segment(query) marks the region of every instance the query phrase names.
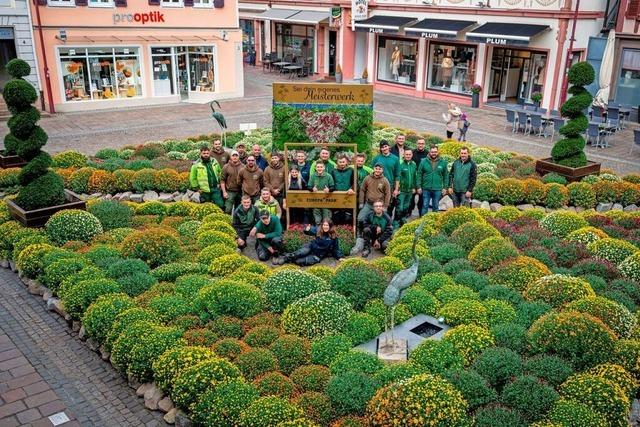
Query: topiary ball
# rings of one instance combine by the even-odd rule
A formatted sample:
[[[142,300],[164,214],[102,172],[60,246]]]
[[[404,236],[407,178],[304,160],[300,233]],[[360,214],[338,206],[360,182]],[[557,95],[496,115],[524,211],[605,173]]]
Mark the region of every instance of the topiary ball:
[[[268,306],[271,311],[281,313],[290,304],[298,300],[306,297],[314,293],[328,291],[330,287],[324,280],[300,270],[284,270],[277,272],[269,277],[261,287],[266,297]]]
[[[599,296],[593,296],[573,301],[566,306],[567,310],[573,310],[589,314],[601,320],[620,338],[629,338],[634,330],[637,326],[637,318],[625,307],[609,299]]]
[[[53,172],[48,172],[22,187],[15,199],[15,203],[25,210],[29,211],[47,207],[60,205],[65,202],[64,183],[63,178]]]
[[[423,368],[429,373],[442,375],[449,370],[463,369],[464,363],[464,359],[462,355],[452,343],[443,341],[425,340],[411,351],[409,361]]]
[[[590,224],[581,216],[574,212],[568,211],[556,211],[545,216],[540,222],[540,226],[550,231],[554,236],[562,238],[566,237],[570,233],[581,228],[586,227]]]
[[[198,399],[191,413],[193,421],[199,425],[214,427],[222,427],[239,424],[242,411],[246,410],[253,402],[259,398],[259,393],[255,386],[247,383],[240,379],[232,379],[209,390]]]
[[[504,261],[518,256],[518,252],[516,247],[511,242],[504,238],[500,237],[490,237],[477,244],[469,254],[469,259],[477,270],[484,271]]]
[[[343,263],[339,266],[330,284],[332,290],[345,296],[356,310],[362,309],[369,300],[376,298],[381,298],[388,283],[386,278],[382,271],[365,262],[360,262],[348,266]]]
[[[414,420],[419,419],[423,420],[423,425],[435,425],[442,424],[446,419],[446,425],[451,427],[467,425],[467,403],[463,398],[461,393],[441,377],[429,374],[423,374],[388,386],[378,391],[367,406],[367,418],[370,425],[384,427],[392,425],[397,426],[411,426]]]
[[[240,426],[245,427],[252,427],[256,426],[267,427],[277,427],[286,422],[303,418],[304,414],[301,409],[285,400],[275,396],[265,396],[254,401],[248,408],[241,412],[240,421]]]
[[[622,389],[616,384],[610,380],[596,375],[586,373],[582,373],[571,376],[560,388],[559,391],[562,397],[567,400],[572,400],[586,405],[606,418],[608,425],[613,426],[624,426],[628,425],[627,418],[630,402]]]
[[[521,376],[505,386],[501,395],[502,401],[510,407],[516,409],[529,422],[541,421],[559,398],[558,393],[550,386],[531,376]]]
[[[573,301],[584,298],[594,297],[595,293],[587,281],[578,278],[561,274],[555,274],[542,277],[529,284],[524,293],[525,298],[531,301],[541,301],[549,304],[554,307],[559,307]]]
[[[182,255],[181,245],[175,233],[166,229],[156,228],[134,232],[125,238],[122,244],[122,252],[123,256],[131,258],[140,258],[152,267],[156,267],[162,264],[174,261]]]
[[[495,344],[494,338],[489,330],[480,326],[467,324],[455,327],[447,331],[444,336],[443,341],[450,343],[462,354],[465,366],[470,365],[483,350]]]
[[[560,399],[549,412],[548,418],[551,422],[562,426],[575,427],[606,427],[608,424],[606,418],[601,414],[583,403],[578,402],[574,400],[570,400]]]

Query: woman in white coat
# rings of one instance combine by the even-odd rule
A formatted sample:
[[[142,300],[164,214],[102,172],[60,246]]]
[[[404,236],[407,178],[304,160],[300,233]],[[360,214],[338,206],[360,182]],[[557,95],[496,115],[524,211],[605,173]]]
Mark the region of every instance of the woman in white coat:
[[[462,111],[453,103],[449,103],[447,112],[442,114],[444,120],[446,124],[446,133],[447,139],[451,139],[454,133],[458,130],[459,126],[459,122]]]

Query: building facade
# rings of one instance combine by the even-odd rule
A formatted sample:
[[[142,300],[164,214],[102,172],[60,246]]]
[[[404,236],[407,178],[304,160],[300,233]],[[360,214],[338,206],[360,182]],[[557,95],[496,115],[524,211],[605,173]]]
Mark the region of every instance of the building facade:
[[[107,108],[187,102],[205,103],[214,100],[243,96],[242,49],[242,34],[238,26],[237,3],[233,0],[39,0],[31,5],[36,51],[47,110],[52,103],[55,111],[65,112]]]
[[[614,70],[612,77],[610,96],[614,103],[636,108],[640,107],[640,0],[621,0],[615,28],[616,36],[614,63]]]
[[[331,75],[338,63],[341,67],[345,80],[361,78],[365,70],[369,80],[377,89],[419,97],[454,101],[464,105],[471,104],[471,88],[474,84],[482,87],[481,102],[499,105],[531,102],[533,93],[542,93],[542,107],[557,110],[567,65],[585,59],[589,38],[601,31],[606,0],[582,0],[577,13],[575,0],[383,0],[369,1],[366,19],[352,21],[351,1],[340,1],[330,5],[323,1],[279,0],[266,1],[254,0],[250,3],[240,3],[240,18],[253,22],[254,42],[258,62],[265,53],[292,54],[289,58],[304,54],[300,42],[308,39],[315,73]],[[305,16],[309,10],[318,14],[315,22],[296,22],[296,16]],[[574,19],[576,26],[571,59],[567,60]]]
[[[25,60],[32,68],[31,74],[25,78],[39,90],[37,70],[37,64],[34,50],[32,29],[30,25],[29,15],[29,11],[26,0],[0,0],[0,92],[10,77],[6,71],[5,66],[11,59],[18,58]]]

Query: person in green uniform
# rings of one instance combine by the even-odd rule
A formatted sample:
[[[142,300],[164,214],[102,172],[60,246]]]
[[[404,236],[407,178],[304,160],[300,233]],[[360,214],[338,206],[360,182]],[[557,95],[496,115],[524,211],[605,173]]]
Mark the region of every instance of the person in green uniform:
[[[423,205],[421,209],[420,215],[425,215],[428,211],[429,205],[431,205],[432,212],[438,212],[440,199],[446,192],[446,187],[449,181],[449,174],[447,161],[439,156],[438,146],[432,145],[429,150],[429,154],[421,162],[418,168],[417,177],[419,192],[423,194]]]
[[[402,226],[407,221],[411,214],[410,208],[412,199],[417,191],[416,171],[417,167],[415,163],[412,159],[413,151],[409,148],[405,148],[403,152],[403,158],[399,166],[399,188],[400,192],[398,196],[398,201],[396,209],[396,218],[393,224],[398,227]]]
[[[459,158],[453,162],[449,175],[449,193],[453,198],[454,207],[458,207],[462,205],[469,206],[474,188],[476,184],[477,176],[477,168],[476,163],[472,160],[467,147],[461,147],[459,154]]]
[[[373,172],[373,168],[365,165],[366,159],[366,155],[363,153],[357,153],[355,159],[357,173],[358,189],[362,186],[364,180],[367,176]]]
[[[389,142],[382,140],[379,147],[380,153],[373,160],[372,164],[382,163],[383,167],[383,174],[390,184],[392,192],[392,197],[388,205],[387,210],[388,216],[393,217],[393,212],[396,206],[396,199],[399,193],[399,158],[390,152]]]
[[[346,155],[342,154],[337,159],[337,165],[332,174],[334,181],[334,187],[335,191],[344,191],[348,194],[354,194],[354,167],[349,164],[349,160]],[[335,209],[333,213],[334,224],[351,224],[353,220],[352,216],[353,214],[351,209]]]
[[[334,168],[337,166],[335,162],[330,159],[330,152],[328,148],[322,148],[319,153],[319,159],[313,162],[310,167],[311,172],[312,176],[316,169],[315,170],[316,163],[321,162],[325,164],[325,170],[327,174],[331,174]]]
[[[363,234],[364,242],[364,249],[362,252],[362,257],[367,258],[371,252],[371,248],[378,249],[384,252],[393,234],[393,227],[391,219],[384,209],[384,205],[382,201],[376,201],[373,205],[373,210],[367,217],[364,222]]]
[[[281,223],[278,217],[269,213],[268,211],[261,211],[259,214],[260,219],[251,230],[249,235],[256,238],[256,253],[260,261],[266,261],[273,256],[274,258],[274,263],[278,263],[276,257],[284,250],[282,234],[283,236],[283,231]]]
[[[200,150],[200,159],[193,163],[190,172],[190,186],[192,190],[200,192],[200,200],[202,203],[207,202],[212,202],[222,209],[224,206],[224,202],[220,188],[221,166],[216,160],[211,158],[211,151],[209,147],[203,146]]]
[[[232,217],[232,225],[236,233],[236,241],[238,248],[242,251],[247,245],[247,239],[250,232],[259,219],[258,209],[251,203],[251,197],[246,195],[241,198],[241,204],[234,209]]]
[[[321,192],[328,193],[334,190],[334,181],[332,176],[325,171],[325,164],[319,160],[315,165],[315,173],[312,174],[308,185],[308,189],[313,192]],[[322,208],[314,208],[312,212],[316,226],[320,224],[323,218],[327,218],[331,219],[331,213],[330,209]]]

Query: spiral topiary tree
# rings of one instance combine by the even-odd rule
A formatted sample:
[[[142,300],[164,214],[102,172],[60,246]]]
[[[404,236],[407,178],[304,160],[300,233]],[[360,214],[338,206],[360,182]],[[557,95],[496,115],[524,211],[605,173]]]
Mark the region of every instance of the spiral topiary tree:
[[[585,166],[587,162],[586,156],[584,152],[585,141],[582,135],[588,128],[588,119],[583,112],[592,104],[592,95],[583,87],[590,84],[594,81],[595,75],[593,67],[588,62],[580,62],[573,65],[570,69],[568,75],[568,81],[572,86],[567,90],[572,96],[562,105],[561,110],[562,116],[570,119],[564,126],[560,128],[559,132],[564,138],[555,143],[551,153],[554,162],[561,165],[574,168]]]
[[[12,115],[8,122],[10,133],[4,138],[5,154],[13,154],[21,157],[28,162],[22,169],[19,176],[19,182],[22,187],[15,200],[16,204],[27,211],[62,204],[65,200],[63,179],[48,168],[53,163],[50,155],[40,149],[46,144],[48,137],[44,130],[36,124],[40,117],[40,113],[32,104],[37,100],[38,95],[34,87],[22,78],[30,74],[31,66],[21,59],[13,59],[6,65],[6,69],[13,78],[5,85],[3,95],[8,108]]]

